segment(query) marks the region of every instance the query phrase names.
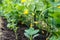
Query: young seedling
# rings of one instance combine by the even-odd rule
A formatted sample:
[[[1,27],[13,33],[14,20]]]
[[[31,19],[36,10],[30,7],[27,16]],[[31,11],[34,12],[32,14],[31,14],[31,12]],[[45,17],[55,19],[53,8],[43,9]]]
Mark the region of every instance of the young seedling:
[[[36,34],[40,31],[38,30],[34,30],[34,28],[30,28],[26,30],[25,31],[24,35],[31,40],[34,40],[32,39],[40,34]]]
[[[7,27],[12,30],[14,31],[16,40],[18,40],[17,35],[18,26],[17,28],[13,22],[12,24],[8,24]]]

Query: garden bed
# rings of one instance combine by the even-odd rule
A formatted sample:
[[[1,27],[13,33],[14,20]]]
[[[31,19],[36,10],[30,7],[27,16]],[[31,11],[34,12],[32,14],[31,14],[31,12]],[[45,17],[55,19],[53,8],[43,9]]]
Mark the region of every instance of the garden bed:
[[[16,40],[15,36],[14,31],[7,28],[7,20],[2,17],[3,24],[3,28],[0,29],[3,31],[0,31],[4,34],[1,36],[4,36],[0,39],[3,40]],[[25,30],[29,28],[27,25],[23,24],[20,23],[22,22],[18,23],[17,26],[20,28],[17,30],[18,40],[29,40],[26,36],[25,38],[24,31]],[[40,35],[36,37],[32,40],[46,40],[46,39],[49,35],[49,33],[45,30],[40,29],[40,32],[38,32],[39,34]]]
[[[0,7],[0,40],[60,40],[60,0],[1,0]]]

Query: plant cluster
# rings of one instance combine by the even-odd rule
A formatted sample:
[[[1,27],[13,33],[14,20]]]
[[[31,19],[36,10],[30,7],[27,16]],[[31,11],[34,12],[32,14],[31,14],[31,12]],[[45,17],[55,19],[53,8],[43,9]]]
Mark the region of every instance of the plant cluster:
[[[36,35],[38,36],[36,33],[38,33],[40,29],[44,29],[44,30],[47,30],[47,32],[49,32],[53,34],[52,37],[50,38],[50,40],[53,40],[53,38],[58,37],[60,36],[60,30],[59,30],[60,28],[59,26],[60,26],[60,19],[59,18],[60,18],[60,0],[1,0],[1,3],[0,3],[0,16],[2,16],[6,18],[8,23],[7,25],[8,28],[10,28],[11,30],[14,30],[15,34],[16,34],[18,27],[17,27],[18,22],[21,21],[22,24],[26,24],[27,26],[29,26],[29,29],[28,30],[25,30],[25,33],[24,33],[26,37],[28,37],[30,40],[32,40],[32,39]],[[37,27],[40,28],[38,30],[34,30],[35,25]],[[59,40],[59,38],[58,39],[54,39],[54,40]],[[31,32],[31,33],[28,33]],[[17,39],[17,37],[16,38]],[[16,35],[17,36],[17,35]]]

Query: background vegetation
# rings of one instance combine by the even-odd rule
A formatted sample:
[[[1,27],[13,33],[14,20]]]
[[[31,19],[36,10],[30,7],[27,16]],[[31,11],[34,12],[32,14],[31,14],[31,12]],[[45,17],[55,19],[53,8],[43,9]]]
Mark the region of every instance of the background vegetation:
[[[0,0],[0,16],[2,16],[7,19],[8,22],[7,27],[11,29],[12,30],[14,30],[15,34],[18,28],[17,26],[16,26],[19,21],[21,21],[22,24],[26,24],[28,27],[32,28],[36,26],[37,27],[40,29],[43,29],[49,31],[47,32],[51,32],[49,33],[53,35],[48,39],[51,40],[60,40],[60,0]]]

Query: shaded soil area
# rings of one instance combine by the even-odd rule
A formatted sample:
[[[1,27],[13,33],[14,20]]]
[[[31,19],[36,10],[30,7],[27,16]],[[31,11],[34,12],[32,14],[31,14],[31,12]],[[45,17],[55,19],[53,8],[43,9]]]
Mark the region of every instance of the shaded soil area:
[[[49,33],[45,30],[40,30],[39,35],[40,36],[35,37],[34,40],[48,40],[47,37],[48,37],[50,33]]]
[[[0,35],[0,40],[16,40],[16,38],[13,30],[11,30],[7,28],[7,20],[2,17],[2,19],[0,19],[4,22],[2,23],[1,24],[2,27],[0,28],[0,32],[2,35]],[[18,23],[17,26],[19,26],[19,28],[17,32],[18,38],[18,40],[27,40],[29,39],[25,37],[24,34],[24,30],[28,28],[25,24]],[[1,32],[2,32],[3,33],[1,33]]]
[[[0,20],[0,32],[1,36],[0,34],[0,40],[15,40],[15,36],[13,31],[8,29],[7,26],[7,20],[2,17],[1,19],[0,17],[1,22]]]
[[[2,35],[0,35],[0,40],[16,40],[15,35],[13,31],[13,30],[8,29],[7,27],[7,23],[6,19],[2,18],[3,21],[2,26],[3,24],[3,28],[0,28],[1,29],[0,34],[2,31]],[[17,32],[18,38],[18,40],[30,40],[24,36],[24,30],[30,28],[24,24],[19,23],[16,25],[20,27],[19,28]],[[40,35],[36,37],[32,40],[46,40],[46,39],[49,35],[49,33],[48,32],[44,30],[40,30],[39,34]]]
[[[18,36],[18,40],[28,40],[28,38],[26,38],[24,34],[24,30],[29,29],[27,28],[29,27],[24,24],[19,23],[16,25],[20,27],[17,32]]]

